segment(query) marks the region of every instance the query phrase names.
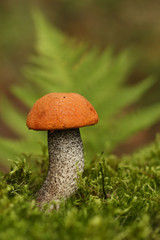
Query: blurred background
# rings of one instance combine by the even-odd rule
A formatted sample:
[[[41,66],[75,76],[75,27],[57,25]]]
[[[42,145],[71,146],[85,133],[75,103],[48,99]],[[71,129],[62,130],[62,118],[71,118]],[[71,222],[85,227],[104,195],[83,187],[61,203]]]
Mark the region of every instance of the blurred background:
[[[154,76],[157,80],[154,85],[138,104],[142,106],[153,104],[160,101],[160,26],[160,1],[144,0],[87,0],[83,1],[67,0],[45,0],[37,1],[13,0],[0,1],[0,88],[1,94],[7,95],[20,111],[26,113],[28,110],[20,101],[15,98],[9,90],[9,86],[19,83],[23,77],[21,71],[26,64],[30,55],[34,50],[33,48],[35,39],[33,23],[32,22],[31,9],[38,7],[48,20],[63,32],[69,36],[76,38],[79,42],[82,41],[86,42],[91,46],[97,46],[102,50],[108,46],[112,46],[116,55],[124,49],[130,48],[137,54],[138,58],[134,70],[129,76],[127,84],[133,84],[150,75]],[[138,147],[150,142],[155,138],[155,134],[159,131],[159,123],[155,123],[152,127],[133,136],[126,141],[120,144],[113,152],[119,155],[132,152]],[[6,138],[18,138],[15,132],[12,131],[0,117],[0,136]],[[0,107],[4,104],[0,97]],[[1,165],[1,169],[6,168]]]

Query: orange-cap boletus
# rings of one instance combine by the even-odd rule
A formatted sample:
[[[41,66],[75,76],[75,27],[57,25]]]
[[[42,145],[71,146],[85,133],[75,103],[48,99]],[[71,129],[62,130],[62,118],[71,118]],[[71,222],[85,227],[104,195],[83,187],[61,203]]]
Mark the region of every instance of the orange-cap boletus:
[[[48,174],[41,188],[37,193],[37,201],[40,206],[53,200],[65,199],[75,192],[77,188],[76,180],[78,176],[77,175],[77,167],[79,170],[79,172],[83,172],[84,164],[84,158],[83,147],[80,135],[79,128],[82,127],[96,124],[98,121],[98,117],[97,113],[91,104],[82,96],[78,94],[74,93],[49,93],[38,100],[34,105],[28,115],[27,120],[27,125],[29,129],[38,130],[48,130],[48,140],[49,162]]]

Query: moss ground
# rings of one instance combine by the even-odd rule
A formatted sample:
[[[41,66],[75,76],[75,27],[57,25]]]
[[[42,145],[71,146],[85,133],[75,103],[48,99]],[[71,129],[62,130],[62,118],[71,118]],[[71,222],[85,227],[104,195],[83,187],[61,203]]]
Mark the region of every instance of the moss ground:
[[[35,204],[34,196],[45,176],[47,167],[46,156],[25,156],[13,163],[13,167],[9,173],[5,175],[1,173],[0,180],[0,240],[12,239],[15,240],[28,239],[46,239],[59,239],[63,240],[72,239],[87,239],[97,240],[101,239],[124,240],[131,239],[142,240],[160,240],[160,142],[158,138],[152,146],[131,156],[126,156],[119,158],[111,155],[107,157],[102,154],[93,160],[89,167],[85,169],[83,176],[80,176],[78,181],[79,189],[72,197],[65,202],[62,202],[59,211],[48,212],[47,208],[41,212]]]

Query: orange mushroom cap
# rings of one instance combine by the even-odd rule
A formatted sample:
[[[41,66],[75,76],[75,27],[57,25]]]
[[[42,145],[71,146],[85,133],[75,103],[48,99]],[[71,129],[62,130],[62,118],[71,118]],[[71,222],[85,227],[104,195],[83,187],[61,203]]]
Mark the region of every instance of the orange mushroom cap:
[[[78,94],[74,93],[50,93],[38,99],[29,113],[27,119],[27,125],[29,129],[40,130],[56,130],[74,128],[78,128],[82,127],[96,124],[98,121],[98,114],[90,103],[82,96]]]

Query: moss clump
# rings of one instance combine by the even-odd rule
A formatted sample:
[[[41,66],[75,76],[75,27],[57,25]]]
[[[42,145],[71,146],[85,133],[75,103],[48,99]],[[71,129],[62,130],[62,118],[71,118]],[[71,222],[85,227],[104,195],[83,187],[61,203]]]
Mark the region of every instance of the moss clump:
[[[69,199],[65,202],[62,202],[59,210],[54,212],[40,211],[35,203],[34,195],[44,178],[46,173],[47,164],[44,164],[46,156],[41,156],[37,157],[25,156],[24,160],[16,161],[10,172],[5,175],[1,174],[0,185],[0,207],[1,211],[0,218],[0,239],[12,239],[16,240],[25,239],[46,239],[87,239],[97,240],[101,239],[124,240],[128,239],[145,240],[160,240],[160,141],[157,139],[153,146],[131,156],[126,156],[120,159],[114,156],[105,157],[101,155],[92,161],[91,165],[85,170],[84,175],[79,177],[79,190]],[[34,158],[35,166],[29,165],[31,158]]]

